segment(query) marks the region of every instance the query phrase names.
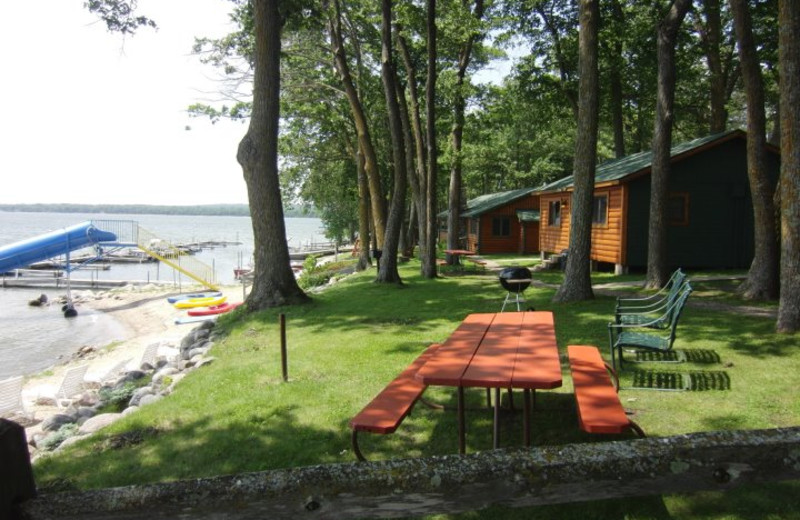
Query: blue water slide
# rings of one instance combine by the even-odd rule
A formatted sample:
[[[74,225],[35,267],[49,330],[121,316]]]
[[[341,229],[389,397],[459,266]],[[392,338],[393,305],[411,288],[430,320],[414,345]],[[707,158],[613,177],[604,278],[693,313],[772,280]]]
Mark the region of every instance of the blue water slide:
[[[90,220],[67,228],[54,231],[8,245],[0,248],[0,274],[19,268],[23,268],[33,263],[56,257],[85,247],[103,243],[116,241],[117,237],[114,233],[98,229]]]

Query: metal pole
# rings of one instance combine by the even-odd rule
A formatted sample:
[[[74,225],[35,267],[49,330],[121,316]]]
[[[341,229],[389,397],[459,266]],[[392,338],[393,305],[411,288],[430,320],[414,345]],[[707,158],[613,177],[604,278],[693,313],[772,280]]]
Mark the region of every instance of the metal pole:
[[[499,446],[499,437],[500,403],[500,388],[496,387],[494,392],[495,396],[494,411],[494,415],[493,419],[494,423],[493,428],[493,448],[498,450]]]
[[[288,368],[287,359],[286,336],[286,331],[285,314],[281,313],[279,316],[280,330],[281,359],[282,369],[282,373],[284,382],[288,382]]]
[[[463,455],[466,451],[465,434],[465,426],[464,407],[465,409],[464,400],[464,386],[458,386],[457,397],[458,431],[459,439],[459,453]]]
[[[524,439],[524,443],[526,447],[530,447],[531,443],[531,391],[530,389],[523,389],[523,397],[524,401],[523,403]]]

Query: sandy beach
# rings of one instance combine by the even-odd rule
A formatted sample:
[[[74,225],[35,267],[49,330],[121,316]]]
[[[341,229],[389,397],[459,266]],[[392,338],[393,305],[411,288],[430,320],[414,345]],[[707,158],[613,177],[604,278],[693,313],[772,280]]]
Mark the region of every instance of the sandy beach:
[[[177,348],[182,338],[192,330],[196,324],[175,324],[175,318],[185,316],[187,311],[174,308],[165,298],[178,293],[172,287],[166,288],[155,285],[129,286],[103,291],[74,291],[73,296],[77,303],[76,308],[86,307],[106,313],[123,325],[124,336],[108,345],[85,345],[67,361],[56,365],[50,370],[27,378],[22,392],[25,414],[32,425],[28,429],[29,437],[36,432],[36,425],[59,410],[56,406],[42,404],[43,398],[54,396],[67,370],[72,367],[85,364],[89,366],[84,380],[89,384],[103,381],[112,370],[123,366],[130,369],[138,368],[145,348],[150,344],[159,343],[158,357],[169,357],[177,355]],[[222,288],[230,303],[243,300],[241,286]]]

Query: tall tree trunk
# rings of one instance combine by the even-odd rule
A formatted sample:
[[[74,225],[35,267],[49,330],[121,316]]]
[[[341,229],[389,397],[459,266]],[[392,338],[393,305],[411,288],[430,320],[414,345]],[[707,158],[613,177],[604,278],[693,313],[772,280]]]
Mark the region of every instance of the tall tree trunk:
[[[623,104],[622,71],[624,67],[622,34],[624,34],[625,17],[619,0],[612,0],[612,13],[615,38],[613,45],[613,55],[612,59],[614,63],[609,73],[613,135],[614,139],[615,158],[621,158],[625,156],[624,122],[623,117]]]
[[[338,0],[333,0],[334,12],[330,14],[329,23],[329,30],[335,67],[342,81],[355,123],[360,147],[364,155],[365,166],[370,194],[372,214],[374,221],[375,241],[379,250],[383,247],[386,224],[386,211],[384,203],[384,196],[378,166],[377,155],[374,148],[369,128],[369,124],[351,74],[344,46],[341,25],[341,12]]]
[[[666,16],[659,24],[657,39],[658,80],[656,114],[654,126],[649,225],[647,276],[646,286],[650,288],[662,287],[669,279],[668,271],[666,239],[667,235],[666,210],[671,157],[672,128],[674,119],[674,100],[676,76],[675,67],[676,40],[679,28],[691,4],[691,0],[675,0]]]
[[[780,68],[781,160],[780,188],[781,224],[780,297],[777,322],[777,331],[783,333],[794,333],[800,330],[800,144],[797,139],[800,134],[800,38],[800,10],[796,1],[779,0],[779,64]]]
[[[436,278],[436,248],[438,240],[437,203],[438,159],[435,110],[437,73],[437,36],[436,13],[436,0],[427,0],[426,26],[427,32],[427,70],[426,93],[426,132],[428,173],[425,194],[427,205],[426,212],[426,233],[427,243],[426,254],[422,259],[422,276],[428,278]]]
[[[453,112],[453,124],[451,132],[452,160],[448,196],[447,243],[447,248],[451,250],[460,249],[461,245],[459,240],[460,236],[462,176],[462,159],[461,155],[463,132],[465,103],[463,95],[463,76],[459,74],[457,81]],[[448,263],[453,263],[455,257],[448,257]]]
[[[237,155],[247,187],[255,245],[254,251],[255,271],[252,289],[247,298],[247,308],[252,311],[282,305],[303,303],[310,300],[296,283],[290,264],[278,174],[278,134],[279,112],[281,21],[278,11],[278,0],[254,0],[255,42],[253,99],[252,110],[248,131],[239,144]]]
[[[574,166],[574,190],[572,195],[569,243],[569,251],[565,272],[564,281],[554,295],[553,301],[558,302],[579,301],[593,298],[590,274],[591,231],[592,225],[592,203],[597,153],[599,82],[598,63],[598,54],[599,0],[581,0],[579,15],[580,26],[579,33],[579,73],[578,126]]]
[[[364,270],[371,266],[370,247],[370,200],[369,189],[364,164],[364,155],[359,146],[356,146],[355,159],[357,167],[357,171],[359,202],[359,242],[360,246],[358,256],[357,270]]]
[[[398,97],[398,82],[394,63],[392,45],[392,0],[382,0],[382,43],[381,64],[382,78],[387,107],[392,147],[392,153],[394,172],[394,186],[389,217],[387,222],[384,245],[379,263],[379,272],[376,281],[384,283],[402,283],[397,268],[397,255],[404,214],[407,186],[406,155]]]
[[[410,105],[410,109],[407,109],[411,127],[411,135],[414,144],[413,148],[415,153],[415,170],[409,170],[409,180],[412,190],[412,195],[415,206],[419,251],[419,256],[421,260],[421,273],[424,277],[428,246],[427,229],[427,210],[426,189],[428,173],[427,167],[425,138],[422,127],[416,69],[411,58],[407,43],[404,37],[398,36],[398,44],[408,78],[407,86]],[[411,138],[407,142],[412,143]]]
[[[452,154],[453,158],[451,166],[448,206],[448,236],[447,243],[448,249],[459,249],[461,245],[459,241],[460,234],[462,178],[462,154],[463,132],[465,117],[464,81],[477,35],[473,33],[468,36],[460,51],[453,104],[453,122],[451,133]],[[484,11],[484,0],[476,0],[473,16],[478,20],[482,18]],[[452,257],[448,261],[453,262]]]
[[[416,208],[422,203],[415,164],[415,149],[407,100],[403,90],[398,86],[398,101],[405,147],[404,147],[406,163],[407,185],[411,187],[412,200],[408,212],[408,224],[405,228],[402,236],[399,248],[403,256],[412,257],[417,235],[415,228],[417,224],[417,213]]]
[[[774,199],[775,185],[768,176],[766,150],[766,119],[763,80],[752,29],[752,23],[747,0],[730,0],[730,5],[733,12],[741,65],[742,74],[747,100],[747,166],[754,216],[754,257],[746,280],[739,289],[742,295],[747,299],[768,300],[777,298],[779,289],[779,247],[776,227]]]
[[[720,0],[703,0],[703,8],[706,20],[705,28],[701,32],[701,39],[705,48],[706,59],[710,75],[710,101],[711,109],[709,129],[712,134],[719,133],[725,131],[727,124],[727,111],[725,107],[727,99],[726,92],[726,80],[723,68],[721,53],[722,25]]]

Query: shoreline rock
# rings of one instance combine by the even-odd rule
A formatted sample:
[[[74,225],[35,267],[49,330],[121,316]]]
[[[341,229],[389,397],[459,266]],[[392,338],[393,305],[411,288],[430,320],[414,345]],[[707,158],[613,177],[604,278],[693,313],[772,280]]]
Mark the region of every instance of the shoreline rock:
[[[190,372],[213,362],[215,358],[205,356],[213,344],[209,339],[215,322],[204,322],[188,333],[181,342],[180,349],[173,349],[178,354],[157,357],[155,366],[146,363],[137,369],[127,370],[119,374],[113,381],[105,382],[95,389],[87,390],[71,407],[49,416],[38,424],[29,429],[28,438],[32,460],[50,452],[56,451],[100,430],[122,418],[172,393],[177,383]],[[139,385],[148,375],[152,376],[148,383]],[[191,359],[184,358],[191,353]]]

